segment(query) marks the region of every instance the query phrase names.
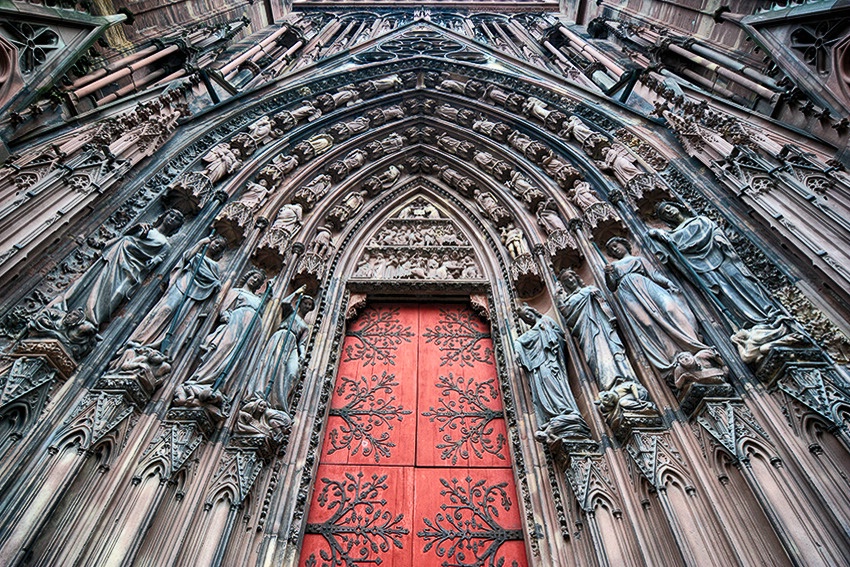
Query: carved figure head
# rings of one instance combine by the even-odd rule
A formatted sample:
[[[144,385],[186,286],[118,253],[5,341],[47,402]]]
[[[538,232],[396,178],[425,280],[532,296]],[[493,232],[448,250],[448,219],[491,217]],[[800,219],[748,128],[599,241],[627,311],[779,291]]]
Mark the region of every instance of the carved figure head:
[[[621,259],[632,252],[632,248],[629,241],[620,237],[613,237],[607,241],[605,247],[608,254],[612,257],[617,259]]]
[[[218,260],[223,254],[227,247],[227,240],[222,236],[217,236],[211,240],[207,249],[207,255],[214,260]]]
[[[582,284],[581,280],[574,270],[570,269],[564,269],[559,273],[558,278],[565,290],[571,293],[580,288]]]
[[[266,274],[261,270],[253,268],[244,274],[244,275],[238,287],[246,287],[252,292],[256,292],[262,285],[265,282]]]
[[[681,223],[685,217],[685,211],[681,205],[677,203],[669,201],[661,201],[656,208],[656,216],[669,225],[675,226]]]
[[[526,302],[518,309],[518,315],[520,319],[529,325],[533,326],[542,316],[539,311],[530,306]]]
[[[176,233],[183,225],[185,218],[182,212],[176,209],[167,209],[157,220],[156,225],[161,228],[161,232],[167,236],[170,236]]]
[[[309,295],[306,295],[302,297],[300,306],[299,310],[302,315],[308,313],[314,309],[315,305],[315,301],[313,297]]]

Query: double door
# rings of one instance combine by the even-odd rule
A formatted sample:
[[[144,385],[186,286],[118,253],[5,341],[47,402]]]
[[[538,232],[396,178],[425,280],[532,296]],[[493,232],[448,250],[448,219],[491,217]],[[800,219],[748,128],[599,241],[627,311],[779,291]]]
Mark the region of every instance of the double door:
[[[465,306],[453,304],[380,304],[371,306],[349,325],[345,338],[308,515],[307,526],[299,564],[309,567],[366,566],[526,566],[526,556],[521,522],[489,326]]]

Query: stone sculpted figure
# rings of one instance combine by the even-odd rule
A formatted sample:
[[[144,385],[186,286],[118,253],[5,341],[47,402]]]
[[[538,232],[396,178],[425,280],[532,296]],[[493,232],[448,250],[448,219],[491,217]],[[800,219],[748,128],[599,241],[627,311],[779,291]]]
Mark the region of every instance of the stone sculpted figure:
[[[275,442],[280,442],[291,427],[293,421],[286,412],[271,408],[260,392],[254,392],[250,398],[245,402],[239,412],[234,431],[237,435],[262,436],[266,437]]]
[[[574,397],[569,386],[564,346],[564,334],[560,327],[549,317],[544,315],[525,304],[518,312],[519,318],[531,327],[514,341],[514,349],[519,363],[527,372],[535,408],[540,424],[539,428],[535,436],[538,440],[551,443],[560,440],[587,438],[590,434],[589,428],[580,413]]]
[[[258,326],[250,324],[261,307],[262,299],[257,293],[265,281],[265,275],[261,271],[253,269],[246,273],[239,286],[229,291],[222,304],[222,309],[219,315],[219,324],[205,339],[201,347],[201,363],[189,379],[176,389],[174,401],[175,405],[189,406],[216,405],[223,400],[219,390],[225,389],[226,384],[235,367],[235,356],[241,355],[237,350],[240,344],[250,344],[251,339],[248,335],[256,332]]]
[[[523,234],[521,230],[511,223],[501,228],[501,237],[502,241],[506,246],[511,257],[515,260],[519,257],[525,255],[530,254],[530,250]]]
[[[270,389],[269,399],[271,406],[289,413],[291,398],[305,355],[310,333],[310,327],[303,318],[314,309],[314,301],[312,297],[302,295],[306,288],[302,287],[282,300],[281,305],[283,318],[277,330],[269,339],[265,346],[255,375],[256,383],[261,387]]]
[[[152,392],[161,384],[165,376],[169,374],[172,368],[165,355],[155,348],[147,347],[131,341],[123,351],[120,357],[110,364],[108,372],[118,374],[132,375],[138,379],[140,383],[147,391]]]
[[[206,165],[202,173],[214,184],[222,179],[240,167],[242,164],[239,150],[233,149],[226,143],[221,143],[214,147],[202,158]]]
[[[293,198],[306,209],[309,210],[329,191],[332,185],[332,178],[327,174],[321,174],[313,179],[306,185],[298,189]]]
[[[35,338],[55,339],[60,341],[70,352],[74,359],[80,360],[92,350],[98,341],[97,328],[94,324],[87,320],[83,308],[77,308],[68,312],[48,307],[27,323],[28,337]]]
[[[601,149],[602,160],[597,162],[603,170],[611,171],[619,183],[625,185],[632,179],[643,172],[636,164],[629,154],[626,148],[621,143],[614,146]]]
[[[248,126],[248,134],[251,139],[259,145],[261,145],[264,141],[272,132],[273,125],[269,116],[264,116]]]
[[[568,194],[569,197],[580,210],[585,211],[595,205],[597,205],[602,202],[597,196],[589,183],[583,180],[577,179],[574,183],[573,189]]]
[[[779,314],[778,306],[773,302],[741,260],[721,228],[712,220],[702,215],[692,216],[682,207],[673,202],[661,202],[657,208],[657,215],[671,227],[666,231],[654,229],[649,231],[650,236],[661,243],[672,255],[674,261],[687,277],[711,293],[717,301],[731,317],[738,328],[773,321]]]
[[[67,289],[65,293],[51,303],[51,307],[58,306],[65,311],[80,307],[89,321],[98,327],[108,321],[112,314],[124,300],[129,299],[149,272],[164,259],[170,249],[169,238],[179,230],[185,217],[178,211],[170,208],[152,225],[145,223],[134,225],[126,233],[107,244],[102,254],[80,279]]]
[[[549,198],[540,202],[537,209],[536,214],[540,226],[543,227],[547,235],[557,232],[568,230],[558,211],[557,206],[553,199]]]
[[[178,309],[182,306],[181,314],[189,313],[189,305],[201,303],[212,297],[221,287],[219,260],[226,249],[227,244],[224,238],[218,237],[212,239],[204,238],[185,253],[181,260],[172,271],[165,295],[159,301],[148,313],[139,325],[131,340],[137,343],[157,349],[162,349],[162,343]]]
[[[616,319],[610,307],[598,288],[594,286],[584,286],[576,273],[571,270],[562,270],[558,277],[566,295],[558,299],[558,307],[572,335],[576,338],[588,364],[601,390],[609,390],[618,383],[634,380],[635,374],[629,363],[624,346],[616,330]]]
[[[714,349],[702,342],[698,335],[696,317],[684,301],[677,297],[679,290],[672,282],[653,269],[644,258],[631,255],[630,244],[624,239],[616,237],[609,240],[606,245],[607,253],[616,260],[605,267],[606,282],[610,290],[615,293],[625,311],[628,320],[651,364],[659,370],[665,377],[673,375],[677,387],[681,388],[689,382],[720,383],[724,381],[725,367]]]
[[[649,399],[649,394],[645,387],[636,381],[629,381],[620,383],[608,390],[601,391],[596,403],[608,423],[616,430],[629,418],[654,417],[658,415],[657,406]]]

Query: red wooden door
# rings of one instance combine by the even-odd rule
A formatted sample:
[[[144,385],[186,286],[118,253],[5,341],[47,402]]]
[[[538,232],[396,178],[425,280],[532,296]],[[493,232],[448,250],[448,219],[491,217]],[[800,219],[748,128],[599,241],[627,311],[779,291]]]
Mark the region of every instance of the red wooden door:
[[[522,567],[526,564],[519,505],[515,488],[489,326],[463,305],[401,305],[371,306],[350,325],[345,338],[299,563],[306,567],[350,567],[372,565],[407,567],[453,566]]]

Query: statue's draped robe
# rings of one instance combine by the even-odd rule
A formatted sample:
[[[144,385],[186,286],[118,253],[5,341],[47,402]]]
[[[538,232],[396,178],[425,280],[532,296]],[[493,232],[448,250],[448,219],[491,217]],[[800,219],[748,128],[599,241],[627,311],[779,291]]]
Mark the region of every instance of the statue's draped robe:
[[[86,274],[68,289],[62,297],[62,306],[67,311],[79,307],[83,308],[87,319],[98,326],[108,321],[115,310],[137,290],[138,286],[150,271],[169,251],[169,242],[167,237],[155,228],[151,228],[145,235],[126,235],[119,238],[104,250],[103,254],[89,269]]]
[[[777,308],[731,247],[722,231],[715,222],[704,216],[695,216],[687,219],[674,229],[668,232],[670,244],[676,248],[700,281],[716,298],[735,320],[733,323],[742,326],[765,323],[775,318]]]
[[[564,335],[560,328],[549,316],[542,316],[531,329],[522,334],[515,342],[515,349],[519,363],[528,371],[534,402],[542,419],[542,428],[554,417],[567,414],[578,413],[577,404],[569,387],[564,350]]]
[[[225,312],[229,316],[227,321],[221,324],[206,338],[203,348],[209,349],[203,358],[201,364],[187,384],[195,384],[213,386],[219,376],[226,368],[232,356],[240,356],[235,351],[239,345],[240,339],[248,333],[251,321],[261,304],[261,298],[248,290],[243,288],[237,288],[230,291],[224,303],[227,307]],[[251,337],[247,337],[242,344],[251,345]],[[254,325],[253,334],[260,326]],[[229,371],[233,374],[234,365]],[[224,376],[225,382],[230,376]]]
[[[652,365],[663,371],[670,370],[675,364],[676,355],[683,352],[695,353],[710,348],[698,338],[696,318],[689,308],[673,294],[650,278],[651,269],[643,258],[632,256],[627,256],[611,264],[612,269],[608,276],[609,280],[614,286],[619,300],[644,352]]]
[[[270,399],[271,405],[275,408],[289,411],[289,404],[294,382],[298,375],[309,337],[310,328],[301,316],[297,312],[293,312],[282,321],[278,329],[269,339],[263,351],[259,366],[255,374],[256,385],[265,389],[274,378]]]
[[[221,287],[220,270],[216,261],[199,252],[193,254],[191,250],[185,255],[181,264],[174,269],[171,284],[165,294],[138,326],[132,340],[158,349],[164,339],[176,311],[185,298],[181,315],[185,317],[189,311],[192,303],[198,303],[207,300]]]
[[[601,390],[608,390],[617,383],[634,379],[634,374],[628,362],[623,344],[612,324],[613,315],[600,296],[598,288],[591,286],[587,286],[579,289],[559,302],[559,307],[573,336],[577,337],[584,356]]]

